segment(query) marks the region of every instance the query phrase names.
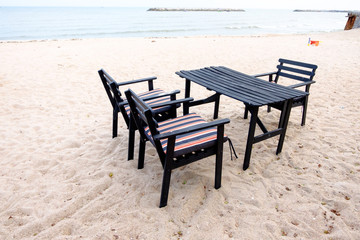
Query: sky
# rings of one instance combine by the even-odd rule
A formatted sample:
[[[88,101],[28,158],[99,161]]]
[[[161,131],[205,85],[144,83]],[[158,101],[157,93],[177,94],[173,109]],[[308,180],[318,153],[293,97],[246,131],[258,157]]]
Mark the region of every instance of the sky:
[[[115,6],[120,7],[148,7],[189,8],[237,8],[244,9],[248,8],[289,9],[312,9],[335,10],[360,10],[360,0],[342,0],[338,1],[332,0],[253,0],[249,1],[229,0],[0,0],[0,6],[78,6],[92,6],[111,7]]]

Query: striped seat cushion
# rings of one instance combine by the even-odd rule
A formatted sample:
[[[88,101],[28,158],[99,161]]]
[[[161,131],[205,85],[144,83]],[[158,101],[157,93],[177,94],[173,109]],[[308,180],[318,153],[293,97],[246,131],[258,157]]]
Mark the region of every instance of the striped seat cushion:
[[[165,91],[161,89],[155,89],[150,91],[149,91],[138,94],[139,97],[142,98],[148,97],[157,96],[161,94],[165,93]],[[145,102],[151,106],[152,104],[156,104],[170,101],[170,96],[164,96],[166,97],[161,97],[145,101]],[[171,106],[163,106],[165,107],[156,108],[152,109],[156,112],[163,112],[167,111],[171,109]],[[125,105],[125,109],[128,116],[130,117],[130,107],[129,105]]]
[[[185,134],[179,135],[176,137],[174,157],[176,157],[184,154],[213,146],[216,144],[217,134],[217,127],[213,127],[205,129]],[[159,123],[159,127],[157,128],[160,134],[186,128],[207,122],[196,114],[192,113],[187,115],[164,121]],[[154,144],[149,127],[145,127],[145,132],[148,139]],[[167,149],[167,139],[162,139],[161,141],[162,147],[165,153]],[[227,136],[224,134],[224,143],[227,139]]]

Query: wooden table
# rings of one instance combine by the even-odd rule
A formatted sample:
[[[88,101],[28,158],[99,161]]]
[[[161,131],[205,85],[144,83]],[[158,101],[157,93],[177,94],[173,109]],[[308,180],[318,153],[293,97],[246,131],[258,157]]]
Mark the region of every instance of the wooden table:
[[[186,79],[185,93],[185,97],[190,97],[190,91],[191,81],[205,87],[209,90],[215,91],[215,94],[205,99],[198,100],[184,105],[184,114],[189,113],[189,107],[211,102],[215,102],[214,119],[218,117],[219,104],[221,94],[243,102],[251,114],[250,124],[249,129],[243,167],[244,171],[249,167],[252,148],[252,145],[256,143],[278,135],[280,135],[276,153],[277,154],[281,152],[285,136],[291,110],[291,106],[294,98],[308,95],[308,93],[269,82],[225,67],[220,66],[218,67],[210,67],[193,70],[175,72],[179,76]],[[282,105],[278,128],[269,132],[258,117],[258,113],[259,107],[274,103]],[[255,136],[256,123],[264,133],[259,135]]]

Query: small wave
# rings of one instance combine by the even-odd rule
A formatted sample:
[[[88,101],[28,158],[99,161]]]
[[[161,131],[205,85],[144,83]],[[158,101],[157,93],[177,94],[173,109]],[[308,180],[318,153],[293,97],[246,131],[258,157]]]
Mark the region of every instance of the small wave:
[[[122,34],[129,34],[146,33],[166,33],[177,32],[200,31],[205,30],[201,28],[189,28],[187,29],[155,29],[141,30],[123,31],[117,33]]]
[[[190,29],[153,29],[143,30],[113,31],[86,32],[73,34],[71,33],[66,33],[54,35],[59,38],[64,38],[75,37],[79,38],[92,37],[123,36],[133,36],[144,35],[155,34],[183,32],[192,32],[201,31],[204,29],[196,28],[192,28]]]
[[[234,26],[229,26],[224,28],[229,29],[261,29],[261,27],[257,26],[240,26],[242,27]]]

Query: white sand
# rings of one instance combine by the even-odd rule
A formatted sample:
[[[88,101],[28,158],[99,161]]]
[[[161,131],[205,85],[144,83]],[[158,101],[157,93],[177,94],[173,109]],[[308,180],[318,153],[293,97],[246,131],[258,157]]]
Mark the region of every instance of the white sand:
[[[360,239],[360,104],[360,30],[319,34],[257,37],[214,37],[74,40],[0,43],[0,239],[173,239]],[[158,209],[162,176],[162,168],[154,148],[148,143],[144,170],[137,170],[137,161],[127,161],[127,130],[121,117],[119,123],[119,138],[111,139],[112,110],[96,70],[103,68],[117,80],[122,81],[151,76],[158,76],[155,86],[169,90],[180,89],[183,98],[185,81],[176,75],[175,71],[222,65],[250,74],[274,71],[279,57],[317,64],[316,84],[312,85],[306,126],[300,127],[301,108],[293,108],[282,153],[276,156],[277,137],[254,145],[249,170],[242,170],[249,121],[242,118],[244,108],[242,103],[225,97],[220,100],[220,118],[231,118],[225,130],[234,142],[239,159],[231,161],[227,143],[225,147],[222,186],[219,190],[214,190],[214,156],[173,171],[168,207]],[[264,107],[259,113],[266,125],[276,127],[279,114],[275,109],[269,114]],[[213,103],[192,109],[209,120],[212,116]],[[199,98],[212,94],[203,88],[192,84],[192,97]],[[318,47],[307,46],[308,37],[321,41]],[[138,92],[146,89],[146,84],[132,88]]]

